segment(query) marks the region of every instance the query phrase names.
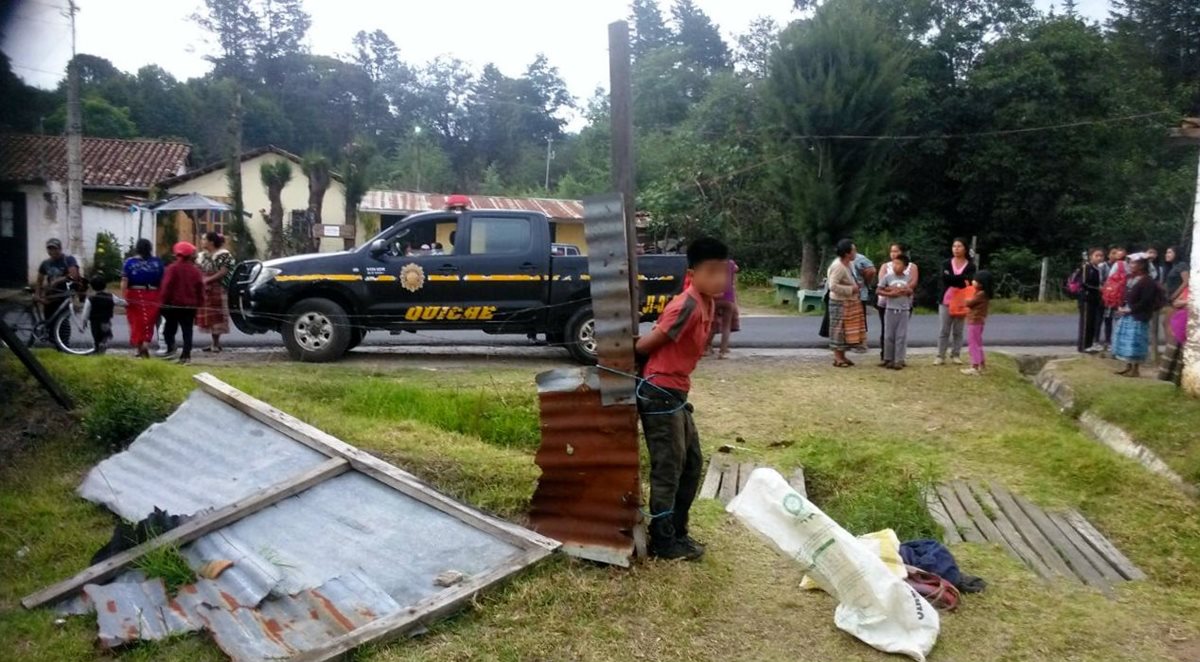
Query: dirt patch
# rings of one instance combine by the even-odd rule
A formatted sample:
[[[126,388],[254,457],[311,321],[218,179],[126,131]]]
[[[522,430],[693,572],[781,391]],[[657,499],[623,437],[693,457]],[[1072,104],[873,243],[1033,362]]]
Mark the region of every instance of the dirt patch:
[[[34,447],[41,441],[53,438],[76,424],[75,419],[58,405],[15,360],[6,359],[0,362],[0,411],[5,412],[5,424],[0,427],[0,466],[8,465],[14,455],[25,448]]]

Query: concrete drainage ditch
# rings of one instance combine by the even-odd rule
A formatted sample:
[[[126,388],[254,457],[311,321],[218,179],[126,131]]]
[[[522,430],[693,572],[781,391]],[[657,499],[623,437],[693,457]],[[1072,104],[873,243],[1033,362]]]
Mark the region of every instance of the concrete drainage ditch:
[[[1125,430],[1101,417],[1091,410],[1077,411],[1075,391],[1058,373],[1056,368],[1065,362],[1082,360],[1078,358],[1050,359],[1045,357],[1021,356],[1016,358],[1020,371],[1032,380],[1034,384],[1059,406],[1061,412],[1076,419],[1081,429],[1091,437],[1121,455],[1133,459],[1150,471],[1166,479],[1183,492],[1193,497],[1200,496],[1200,488],[1186,481],[1152,451],[1139,443]]]

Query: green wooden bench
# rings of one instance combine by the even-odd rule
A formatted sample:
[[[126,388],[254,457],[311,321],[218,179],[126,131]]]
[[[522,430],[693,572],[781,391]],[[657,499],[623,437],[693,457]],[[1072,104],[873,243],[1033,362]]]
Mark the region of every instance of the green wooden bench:
[[[800,281],[798,278],[794,278],[778,276],[772,278],[772,283],[775,288],[775,294],[774,299],[776,304],[781,305],[789,304],[799,301]]]
[[[780,276],[771,278],[775,289],[774,301],[780,305],[791,305],[794,301],[800,312],[807,312],[821,310],[824,304],[825,288],[810,290],[800,289],[800,279]]]

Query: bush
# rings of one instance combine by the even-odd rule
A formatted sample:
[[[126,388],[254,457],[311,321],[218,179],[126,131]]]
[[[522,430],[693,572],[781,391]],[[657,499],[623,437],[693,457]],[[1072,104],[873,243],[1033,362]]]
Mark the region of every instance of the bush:
[[[121,384],[98,392],[87,409],[82,422],[84,432],[88,438],[110,450],[120,450],[151,424],[165,419],[171,409],[170,403],[163,397],[144,388],[131,388],[132,384]]]
[[[111,233],[107,231],[102,231],[97,233],[95,249],[92,259],[90,276],[101,276],[109,283],[120,279],[123,263],[121,250],[117,238]]]

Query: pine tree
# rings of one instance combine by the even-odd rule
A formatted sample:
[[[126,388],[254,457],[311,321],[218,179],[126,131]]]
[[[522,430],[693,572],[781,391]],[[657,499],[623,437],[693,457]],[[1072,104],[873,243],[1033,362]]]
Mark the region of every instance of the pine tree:
[[[729,68],[731,64],[730,51],[720,34],[719,29],[703,11],[691,0],[675,0],[671,10],[677,31],[675,39],[676,44],[683,49],[686,58],[708,72]]]
[[[656,0],[633,0],[630,9],[631,13],[629,19],[631,25],[632,35],[631,53],[635,60],[657,49],[670,45],[675,37],[666,24]]]

